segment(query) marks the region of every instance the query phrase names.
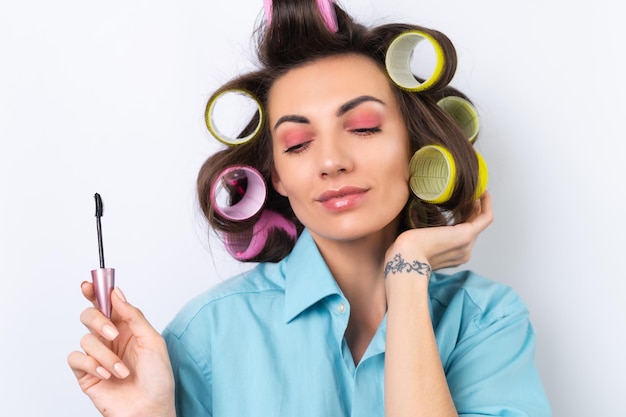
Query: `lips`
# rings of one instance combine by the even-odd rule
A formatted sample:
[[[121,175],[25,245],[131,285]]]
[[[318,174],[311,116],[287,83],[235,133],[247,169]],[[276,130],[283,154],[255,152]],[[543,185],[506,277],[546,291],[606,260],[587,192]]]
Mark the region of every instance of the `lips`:
[[[351,186],[347,186],[336,190],[328,190],[317,197],[316,201],[320,202],[325,208],[332,211],[349,209],[356,206],[364,197],[368,190],[369,189]]]

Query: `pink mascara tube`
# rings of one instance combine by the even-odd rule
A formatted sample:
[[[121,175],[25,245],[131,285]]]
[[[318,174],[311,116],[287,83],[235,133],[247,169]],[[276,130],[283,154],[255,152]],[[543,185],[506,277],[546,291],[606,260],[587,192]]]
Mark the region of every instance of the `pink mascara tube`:
[[[103,203],[100,195],[96,192],[95,198],[97,226],[98,246],[99,250],[100,268],[92,270],[91,273],[98,309],[110,320],[112,311],[111,298],[111,293],[115,285],[115,268],[105,268],[103,244],[102,240],[101,219],[103,212]]]

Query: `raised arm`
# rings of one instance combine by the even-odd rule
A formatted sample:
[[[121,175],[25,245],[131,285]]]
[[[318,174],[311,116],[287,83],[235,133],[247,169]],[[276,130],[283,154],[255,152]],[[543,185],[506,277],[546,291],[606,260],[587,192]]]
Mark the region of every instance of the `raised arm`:
[[[90,331],[81,340],[82,352],[78,351],[72,352],[68,357],[68,363],[73,371],[83,392],[88,395],[101,414],[108,417],[129,416],[175,417],[174,404],[174,383],[166,346],[162,337],[147,321],[140,310],[128,303],[120,290],[116,288],[112,295],[113,317],[110,321],[95,307],[86,308],[81,315],[81,321]],[[87,300],[94,301],[93,286],[86,282],[80,286]]]
[[[443,369],[430,315],[428,285],[432,270],[459,265],[468,261],[476,238],[491,222],[493,218],[490,195],[486,192],[476,205],[476,215],[468,222],[453,226],[409,230],[398,237],[394,243],[387,251],[385,271],[387,300],[388,306],[385,366],[385,408],[387,417],[427,416],[431,417],[456,416],[457,412]]]

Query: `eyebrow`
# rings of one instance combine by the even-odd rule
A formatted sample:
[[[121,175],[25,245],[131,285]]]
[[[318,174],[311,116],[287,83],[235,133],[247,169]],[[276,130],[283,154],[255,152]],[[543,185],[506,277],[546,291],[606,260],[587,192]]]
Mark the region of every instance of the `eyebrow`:
[[[345,114],[356,107],[365,102],[376,102],[386,106],[385,102],[375,97],[364,95],[355,98],[347,102],[340,106],[336,113],[336,116],[339,117]],[[274,132],[280,124],[287,122],[297,123],[302,124],[306,124],[310,123],[309,119],[303,116],[295,115],[287,115],[280,117],[273,127]]]
[[[280,117],[273,127],[273,129],[275,132],[279,125],[285,122],[290,122],[294,123],[307,124],[311,122],[305,117],[296,115],[286,115],[281,117]]]
[[[336,113],[336,116],[339,117],[343,115],[361,104],[365,102],[369,102],[371,101],[379,103],[385,105],[383,101],[377,98],[368,95],[364,95],[353,99],[347,102],[340,107]]]

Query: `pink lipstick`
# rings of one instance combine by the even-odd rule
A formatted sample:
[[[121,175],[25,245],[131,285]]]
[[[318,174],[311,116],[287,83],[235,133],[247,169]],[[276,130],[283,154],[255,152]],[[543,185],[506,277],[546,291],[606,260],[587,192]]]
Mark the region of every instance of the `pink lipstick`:
[[[368,190],[369,189],[351,186],[346,186],[336,190],[329,190],[318,196],[316,200],[321,203],[324,208],[333,211],[341,211],[350,209],[358,205],[358,204],[365,196]]]
[[[102,237],[101,218],[103,215],[103,203],[100,195],[97,192],[94,196],[95,200],[96,210],[95,214],[96,218],[98,242],[100,264],[100,268],[91,271],[92,280],[96,297],[96,301],[99,309],[106,317],[110,319],[112,310],[111,299],[111,293],[115,284],[115,268],[105,268],[103,244]]]

